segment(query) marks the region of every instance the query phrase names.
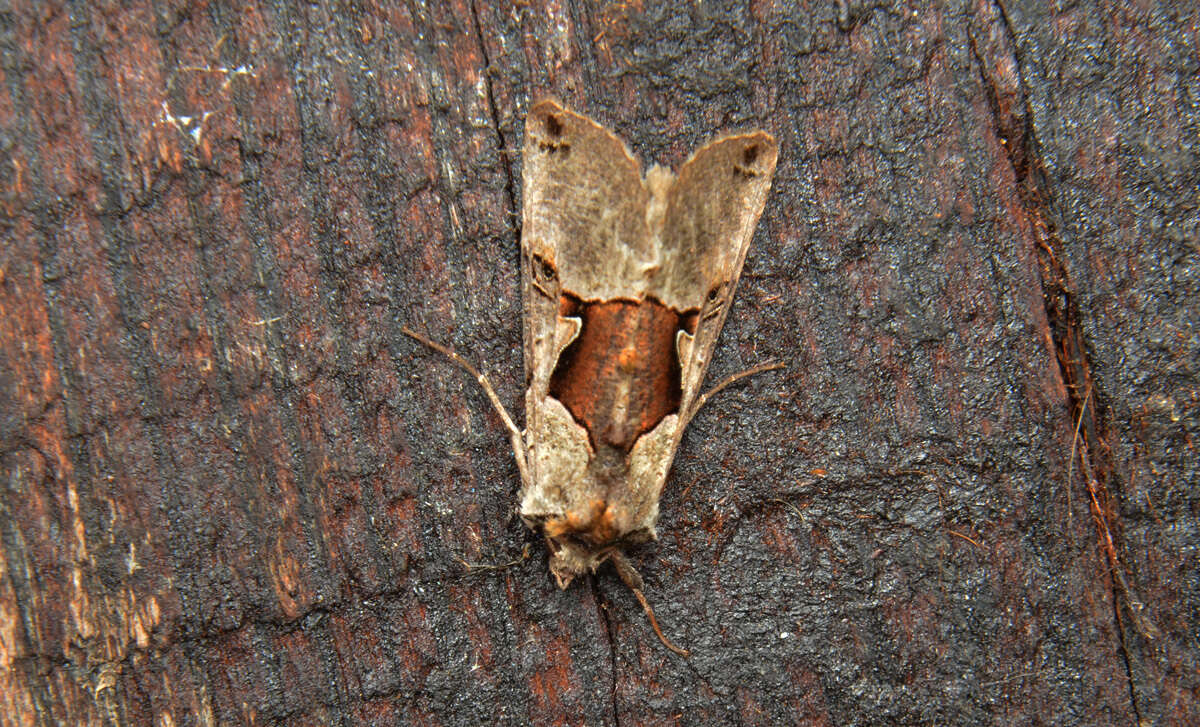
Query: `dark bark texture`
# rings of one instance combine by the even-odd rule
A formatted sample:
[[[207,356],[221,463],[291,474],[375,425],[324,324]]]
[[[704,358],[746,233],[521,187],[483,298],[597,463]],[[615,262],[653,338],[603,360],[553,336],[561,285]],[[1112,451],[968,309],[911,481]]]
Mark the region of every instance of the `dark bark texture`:
[[[0,20],[0,725],[659,725],[1194,725],[1200,723],[1200,14],[1195,2],[620,2],[93,3],[11,0]],[[709,380],[773,358],[788,364],[720,394],[686,433],[662,503],[659,541],[632,552],[667,635],[693,652],[689,660],[666,651],[611,568],[558,591],[541,545],[514,515],[519,478],[501,423],[472,379],[399,331],[406,324],[450,345],[488,372],[506,405],[523,410],[519,278],[521,136],[526,108],[549,94],[614,128],[643,159],[676,166],[717,132],[764,127],[782,143],[778,171]]]

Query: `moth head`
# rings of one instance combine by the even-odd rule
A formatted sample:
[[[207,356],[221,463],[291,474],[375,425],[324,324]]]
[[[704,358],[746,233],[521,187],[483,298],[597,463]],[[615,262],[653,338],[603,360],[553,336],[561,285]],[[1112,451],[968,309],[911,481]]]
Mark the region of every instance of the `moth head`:
[[[568,536],[556,538],[547,537],[546,542],[551,554],[549,568],[560,589],[566,589],[577,575],[587,572],[594,572],[608,556],[608,552],[599,550]]]
[[[541,522],[541,529],[552,555],[550,568],[561,588],[566,588],[575,576],[586,571],[593,571],[606,560],[622,540],[626,513],[620,505],[597,498],[584,508],[546,519]]]
[[[565,590],[577,575],[587,570],[586,562],[581,565],[576,563],[576,559],[568,556],[568,552],[560,548],[559,552],[554,552],[550,560],[549,566],[557,584],[560,588]]]

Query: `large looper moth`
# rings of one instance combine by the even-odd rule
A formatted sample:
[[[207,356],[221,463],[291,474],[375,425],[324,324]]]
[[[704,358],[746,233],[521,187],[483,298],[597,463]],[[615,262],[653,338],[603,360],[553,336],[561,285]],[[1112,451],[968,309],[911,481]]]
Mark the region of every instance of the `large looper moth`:
[[[522,480],[520,514],[527,526],[543,535],[550,551],[550,569],[563,589],[578,575],[609,561],[639,599],[663,643],[681,654],[663,635],[642,592],[642,580],[627,559],[623,549],[655,539],[660,496],[686,424],[713,393],[741,377],[777,366],[766,364],[730,377],[702,396],[699,392],[777,166],[777,146],[772,136],[761,130],[723,136],[698,149],[676,174],[655,164],[643,176],[638,162],[619,138],[596,122],[547,99],[532,106],[526,122],[523,156],[522,266],[526,387],[524,432],[518,429],[486,378],[453,352],[406,329],[406,333],[454,358],[477,377],[507,427]]]

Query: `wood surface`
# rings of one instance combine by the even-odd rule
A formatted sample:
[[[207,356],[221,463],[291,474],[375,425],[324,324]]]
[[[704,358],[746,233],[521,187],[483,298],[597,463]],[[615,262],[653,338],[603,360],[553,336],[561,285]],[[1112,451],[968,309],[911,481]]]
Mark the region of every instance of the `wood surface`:
[[[1200,13],[1195,2],[647,2],[67,3],[14,0],[0,8],[0,705],[0,725],[1181,725],[1200,724]],[[693,657],[667,652],[611,568],[559,591],[546,569],[545,549],[514,515],[519,478],[502,424],[473,380],[399,331],[407,325],[447,344],[487,372],[510,410],[523,410],[519,278],[520,143],[526,109],[548,94],[614,128],[644,161],[674,166],[715,134],[764,127],[781,142],[779,166],[708,381],[774,358],[788,365],[723,391],[690,424],[663,497],[658,541],[631,553],[665,632]]]

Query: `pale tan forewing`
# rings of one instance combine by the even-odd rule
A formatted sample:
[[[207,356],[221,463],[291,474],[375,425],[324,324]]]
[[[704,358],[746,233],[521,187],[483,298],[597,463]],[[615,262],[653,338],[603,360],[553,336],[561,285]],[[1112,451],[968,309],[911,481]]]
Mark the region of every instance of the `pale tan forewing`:
[[[766,201],[777,161],[778,147],[773,137],[764,130],[722,137],[701,148],[684,164],[668,193],[662,231],[663,265],[654,280],[657,296],[677,307],[700,310],[694,339],[684,336],[680,343],[683,393],[681,412],[686,417],[702,383],[715,344],[727,314],[755,228]]]

